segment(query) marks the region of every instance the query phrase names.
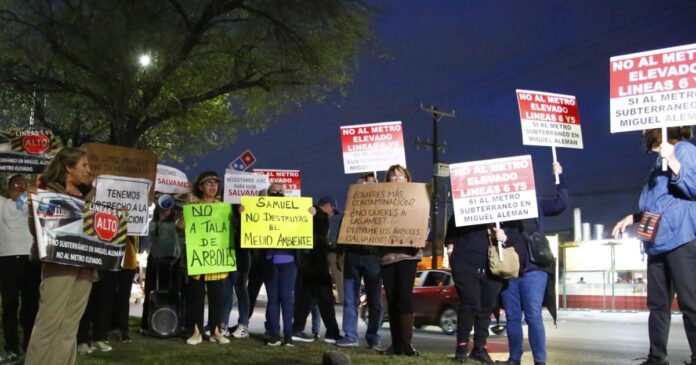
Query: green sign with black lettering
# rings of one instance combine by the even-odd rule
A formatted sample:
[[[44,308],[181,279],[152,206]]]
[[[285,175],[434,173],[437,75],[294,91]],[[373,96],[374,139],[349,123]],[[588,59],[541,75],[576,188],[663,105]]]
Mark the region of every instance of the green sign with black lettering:
[[[214,203],[210,204],[189,204],[184,206],[184,213],[186,244],[187,262],[188,275],[209,274],[236,271],[236,255],[234,247],[231,223],[231,204],[225,203]]]

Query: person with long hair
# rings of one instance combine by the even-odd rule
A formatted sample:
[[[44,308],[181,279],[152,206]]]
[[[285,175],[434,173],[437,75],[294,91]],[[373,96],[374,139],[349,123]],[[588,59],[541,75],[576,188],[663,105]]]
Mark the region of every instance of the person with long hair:
[[[71,266],[47,262],[42,265],[42,280],[40,288],[40,299],[38,312],[25,358],[25,363],[35,365],[49,364],[54,365],[68,365],[77,363],[77,332],[79,323],[86,306],[95,276],[96,270],[92,268]],[[39,187],[53,192],[65,194],[81,199],[90,200],[92,193],[91,183],[92,176],[86,152],[78,148],[67,147],[60,150],[46,168],[40,179]],[[33,229],[33,219],[30,219],[30,229]]]

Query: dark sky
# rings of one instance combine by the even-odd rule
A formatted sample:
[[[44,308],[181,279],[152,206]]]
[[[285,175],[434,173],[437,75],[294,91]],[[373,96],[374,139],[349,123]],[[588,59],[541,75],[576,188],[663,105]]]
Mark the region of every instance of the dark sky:
[[[430,182],[432,155],[430,151],[416,149],[414,140],[432,137],[431,116],[418,110],[419,103],[456,111],[456,118],[446,118],[440,124],[440,136],[449,146],[441,161],[451,163],[527,154],[533,157],[538,195],[553,193],[552,156],[549,147],[522,146],[515,89],[536,90],[577,96],[582,124],[584,150],[558,148],[558,160],[564,165],[572,206],[581,208],[585,222],[612,224],[626,213],[637,209],[638,192],[654,158],[642,152],[639,132],[609,134],[609,60],[611,56],[696,43],[696,1],[692,0],[607,0],[485,1],[481,0],[423,1],[371,1],[378,11],[373,28],[378,42],[367,46],[361,56],[347,98],[334,97],[322,105],[307,104],[269,125],[264,132],[256,134],[242,133],[233,143],[207,155],[187,161],[189,178],[194,179],[201,170],[214,169],[223,174],[224,166],[249,147],[259,159],[253,168],[301,169],[303,196],[334,195],[343,206],[348,185],[356,181],[357,175],[344,175],[338,126],[396,120],[403,121],[407,164],[417,182]],[[546,222],[549,230],[572,228],[572,214],[569,210],[560,217]]]

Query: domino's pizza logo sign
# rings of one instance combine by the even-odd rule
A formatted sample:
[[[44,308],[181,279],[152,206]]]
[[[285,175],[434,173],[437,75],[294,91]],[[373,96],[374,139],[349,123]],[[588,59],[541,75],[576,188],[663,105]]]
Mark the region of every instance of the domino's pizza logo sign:
[[[113,214],[102,212],[97,212],[95,215],[94,224],[94,228],[98,236],[102,240],[107,241],[111,241],[116,235],[118,231],[119,224],[119,220],[117,216]]]

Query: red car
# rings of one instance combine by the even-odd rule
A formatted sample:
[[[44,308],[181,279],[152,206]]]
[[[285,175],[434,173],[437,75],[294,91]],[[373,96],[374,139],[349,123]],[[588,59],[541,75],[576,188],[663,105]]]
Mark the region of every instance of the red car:
[[[435,325],[440,327],[445,334],[451,335],[457,332],[457,315],[458,297],[452,276],[450,272],[445,270],[423,270],[416,273],[413,291],[414,309],[414,326],[417,328],[427,325]],[[363,320],[367,321],[366,299],[365,294],[361,295],[360,310],[360,315]],[[385,294],[383,290],[384,315],[383,320],[388,321],[388,317]]]

